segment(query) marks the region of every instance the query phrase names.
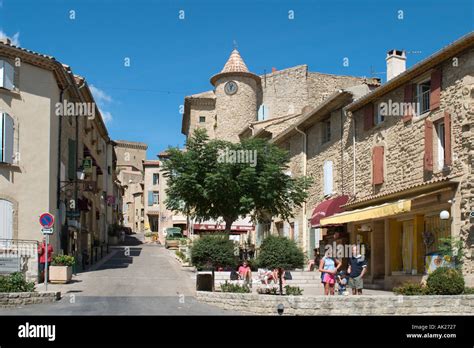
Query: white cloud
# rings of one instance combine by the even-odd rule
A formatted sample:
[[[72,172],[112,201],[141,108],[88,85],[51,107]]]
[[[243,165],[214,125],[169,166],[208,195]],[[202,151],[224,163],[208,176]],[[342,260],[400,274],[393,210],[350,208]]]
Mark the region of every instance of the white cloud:
[[[112,102],[112,98],[107,93],[102,90],[98,88],[93,85],[90,85],[89,87],[94,98],[98,104],[107,103]]]
[[[20,34],[21,33],[17,32],[11,37],[10,37],[4,32],[0,28],[0,39],[7,38],[11,40],[11,44],[16,46],[20,46],[19,36]]]
[[[102,118],[105,124],[108,124],[112,122],[113,118],[111,113],[107,111],[99,110],[102,116]]]

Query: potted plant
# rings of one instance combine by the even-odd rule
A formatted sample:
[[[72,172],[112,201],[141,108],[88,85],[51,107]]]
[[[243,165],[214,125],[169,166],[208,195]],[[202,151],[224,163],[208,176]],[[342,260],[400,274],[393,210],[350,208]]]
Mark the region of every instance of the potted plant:
[[[121,226],[117,224],[113,224],[108,226],[108,237],[109,235],[108,243],[111,245],[117,245],[119,242],[119,237],[121,229]]]
[[[75,259],[73,256],[65,255],[57,255],[52,258],[52,263],[49,269],[49,279],[51,283],[64,284],[69,282],[72,278],[72,267],[75,263]]]

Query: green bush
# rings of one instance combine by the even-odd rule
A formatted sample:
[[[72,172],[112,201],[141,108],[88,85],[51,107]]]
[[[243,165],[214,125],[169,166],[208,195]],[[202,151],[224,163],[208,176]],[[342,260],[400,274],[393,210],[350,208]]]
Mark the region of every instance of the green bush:
[[[180,250],[176,250],[175,253],[180,259],[184,260],[186,258],[185,254],[181,251]]]
[[[427,286],[429,290],[430,294],[439,295],[455,295],[462,294],[464,291],[465,283],[462,274],[458,270],[450,268],[445,267],[441,267],[432,272],[428,277],[427,282]]]
[[[73,266],[75,263],[75,259],[73,256],[65,255],[57,255],[52,258],[52,262],[51,265],[54,266]]]
[[[0,276],[0,293],[11,292],[33,292],[35,288],[34,282],[30,282],[25,279],[24,275],[20,272],[16,272],[9,275]]]
[[[294,286],[286,285],[285,288],[285,293],[286,295],[290,295],[299,296],[303,294],[303,289],[299,288],[298,286]]]
[[[304,265],[304,254],[301,249],[297,246],[295,242],[287,238],[278,236],[268,236],[262,243],[259,256],[257,260],[260,267],[265,267],[271,269],[278,268],[282,268],[286,270],[297,268],[302,268]]]
[[[464,290],[463,294],[474,295],[474,287],[465,287]]]
[[[202,237],[195,241],[191,249],[191,263],[196,266],[198,270],[207,269],[216,269],[220,267],[236,267],[237,261],[234,252],[234,243],[229,239],[228,235],[208,235]]]
[[[405,282],[404,284],[399,287],[394,287],[393,292],[399,295],[411,296],[416,295],[425,295],[429,294],[429,290],[427,287],[420,284],[419,283]]]
[[[221,291],[223,292],[242,293],[249,293],[251,292],[250,288],[246,285],[233,284],[226,281],[225,282],[224,284],[221,284]]]

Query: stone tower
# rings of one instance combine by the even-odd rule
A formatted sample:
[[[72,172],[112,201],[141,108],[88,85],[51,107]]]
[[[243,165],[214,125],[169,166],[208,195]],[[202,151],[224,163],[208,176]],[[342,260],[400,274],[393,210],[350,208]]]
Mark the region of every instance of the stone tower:
[[[211,82],[215,88],[216,103],[215,106],[216,115],[215,130],[215,138],[235,142],[239,141],[238,135],[249,123],[257,120],[257,96],[260,85],[260,77],[250,72],[240,55],[238,51],[234,49],[229,58],[222,71],[211,78]]]

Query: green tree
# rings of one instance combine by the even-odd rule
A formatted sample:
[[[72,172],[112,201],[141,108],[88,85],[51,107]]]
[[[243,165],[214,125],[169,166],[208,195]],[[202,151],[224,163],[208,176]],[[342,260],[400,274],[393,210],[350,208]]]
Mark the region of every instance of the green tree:
[[[285,237],[275,236],[267,236],[262,243],[259,256],[258,257],[258,265],[271,269],[278,269],[279,273],[279,280],[280,294],[282,294],[282,273],[284,269],[301,268],[304,266],[304,254],[294,241]]]
[[[166,204],[168,209],[178,211],[198,220],[221,219],[225,222],[225,231],[230,232],[232,223],[240,217],[250,216],[254,222],[263,221],[270,216],[281,216],[284,220],[293,216],[293,209],[302,205],[307,197],[308,179],[303,177],[295,178],[285,174],[289,158],[287,152],[272,144],[262,139],[253,139],[245,140],[240,143],[232,143],[220,140],[209,140],[205,130],[198,128],[188,140],[184,151],[177,148],[168,149],[169,157],[164,163],[164,173],[168,180],[167,197]],[[245,163],[234,161],[225,154],[239,153],[252,154],[252,160]]]

